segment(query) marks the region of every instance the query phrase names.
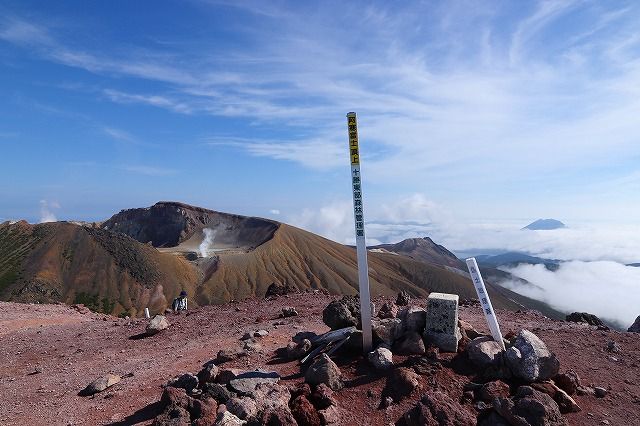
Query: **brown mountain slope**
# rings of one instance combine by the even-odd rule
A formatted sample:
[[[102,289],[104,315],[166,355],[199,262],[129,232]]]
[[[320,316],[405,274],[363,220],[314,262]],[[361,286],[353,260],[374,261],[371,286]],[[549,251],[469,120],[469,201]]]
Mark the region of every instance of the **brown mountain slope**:
[[[443,246],[437,244],[429,237],[423,238],[414,238],[406,239],[398,243],[392,244],[384,244],[370,247],[370,249],[387,251],[403,255],[413,259],[437,265],[447,266],[463,270],[466,270],[466,265],[451,252]]]
[[[6,223],[0,225],[0,297],[4,300],[27,302],[49,302],[84,303],[94,310],[118,314],[124,312],[135,316],[145,307],[158,310],[164,309],[171,297],[183,288],[193,291],[197,280],[197,271],[184,259],[157,251],[126,236],[95,228],[86,227],[64,222],[30,225],[25,222],[12,224]]]
[[[155,247],[174,247],[180,244],[192,250],[196,250],[203,238],[203,229],[208,228],[214,231],[216,247],[223,249],[235,248],[240,249],[250,249],[258,246],[271,238],[278,227],[278,222],[257,218],[224,213],[176,202],[168,202],[164,201],[147,208],[138,208],[123,210],[102,224],[103,229],[125,234],[142,243],[150,243]]]
[[[271,282],[278,282],[296,287],[302,290],[309,288],[323,288],[338,294],[356,294],[358,285],[355,249],[282,223],[272,239],[248,253],[219,253],[217,271],[199,288],[198,299],[201,304],[222,302],[234,299],[242,299],[253,295],[262,296]],[[369,263],[371,292],[375,295],[392,295],[401,290],[406,290],[417,296],[425,296],[434,291],[460,294],[460,298],[476,298],[475,291],[469,279],[441,268],[405,257],[390,254],[369,252]],[[517,309],[522,306],[491,290],[496,308]]]

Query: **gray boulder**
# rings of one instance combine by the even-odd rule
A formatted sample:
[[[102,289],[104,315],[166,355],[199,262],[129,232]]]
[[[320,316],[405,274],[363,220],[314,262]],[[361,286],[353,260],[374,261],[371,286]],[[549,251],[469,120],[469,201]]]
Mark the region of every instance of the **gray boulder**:
[[[640,316],[638,316],[633,324],[628,328],[628,332],[631,332],[640,333]]]
[[[276,384],[280,379],[280,375],[275,372],[270,372],[258,370],[240,374],[229,382],[229,387],[234,391],[240,395],[247,396],[253,396],[258,385],[267,383]]]
[[[394,342],[402,336],[403,332],[402,320],[398,318],[384,319],[374,318],[372,321],[373,336],[388,346],[392,346]]]
[[[227,410],[242,420],[247,420],[252,419],[256,417],[258,413],[258,409],[256,403],[252,398],[246,397],[240,398],[232,398],[228,400],[225,404]]]
[[[359,327],[360,325],[360,317],[359,298],[356,296],[345,296],[341,299],[330,302],[323,311],[323,322],[333,330],[354,326]]]
[[[517,336],[512,347],[508,349],[505,353],[506,362],[513,375],[526,381],[531,382],[546,380],[556,375],[559,369],[559,361],[557,358],[536,335],[527,330],[522,329]]]
[[[413,331],[404,334],[401,339],[396,342],[394,349],[398,354],[405,355],[420,355],[426,353],[426,348],[421,334],[417,332]]]
[[[381,347],[369,352],[367,357],[368,361],[372,364],[375,369],[382,371],[387,370],[393,367],[393,362],[392,353],[388,348]]]
[[[311,340],[304,339],[298,343],[291,341],[287,346],[285,350],[287,359],[291,360],[300,358],[306,354],[307,352],[311,350],[312,346]]]
[[[190,392],[194,389],[198,387],[199,381],[198,377],[190,373],[186,373],[182,375],[174,378],[170,380],[167,384],[167,386],[184,389],[188,392]]]
[[[217,416],[214,426],[242,426],[247,424],[247,422],[239,418],[235,415],[228,411],[224,411]]]
[[[343,387],[342,374],[338,367],[327,355],[323,353],[310,365],[305,375],[305,382],[311,385],[317,385],[324,383],[334,391],[339,390]]]
[[[394,318],[396,317],[398,313],[398,309],[397,305],[392,303],[387,302],[383,304],[378,313],[377,316],[382,319],[387,318]]]
[[[503,355],[503,351],[499,343],[495,341],[490,337],[482,336],[474,339],[467,345],[466,350],[470,361],[479,368],[483,368],[494,365],[494,366],[499,364]]]
[[[426,322],[426,310],[422,308],[414,306],[410,306],[403,309],[399,312],[398,317],[402,319],[403,323],[403,329],[406,331],[412,331],[421,333],[424,331]]]
[[[108,374],[95,380],[84,388],[79,394],[82,396],[89,396],[101,392],[114,385],[121,381],[120,375]]]
[[[219,372],[220,371],[213,360],[204,364],[202,369],[197,375],[199,382],[202,383],[214,382]]]
[[[159,315],[155,315],[150,321],[146,328],[146,335],[150,336],[158,333],[168,328],[170,325],[165,316]]]
[[[518,390],[517,395],[513,399],[500,397],[495,399],[493,403],[495,411],[511,425],[533,425],[556,426],[565,426],[569,424],[561,415],[558,405],[549,395],[536,391],[527,386],[521,386]]]
[[[406,306],[410,303],[411,299],[411,297],[408,292],[407,293],[404,289],[403,291],[399,292],[395,303],[399,306]]]

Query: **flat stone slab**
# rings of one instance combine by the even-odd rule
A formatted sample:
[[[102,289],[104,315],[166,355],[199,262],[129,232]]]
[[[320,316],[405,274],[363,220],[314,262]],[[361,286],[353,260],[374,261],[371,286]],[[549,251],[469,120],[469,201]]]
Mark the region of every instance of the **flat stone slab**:
[[[275,372],[270,372],[259,370],[243,373],[236,376],[236,378],[231,380],[229,384],[232,389],[239,394],[245,396],[252,396],[259,384],[267,383],[274,384],[280,380],[280,375]]]

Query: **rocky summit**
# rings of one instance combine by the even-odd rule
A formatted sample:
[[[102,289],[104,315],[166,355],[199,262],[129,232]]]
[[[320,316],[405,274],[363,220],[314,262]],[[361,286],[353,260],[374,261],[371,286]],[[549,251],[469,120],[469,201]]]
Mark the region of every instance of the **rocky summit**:
[[[0,421],[6,424],[63,424],[248,425],[277,424],[292,425],[439,425],[508,424],[575,425],[628,424],[640,403],[637,376],[640,360],[640,341],[635,334],[552,320],[532,311],[515,312],[496,308],[496,315],[505,333],[506,352],[491,342],[482,312],[476,304],[460,305],[458,328],[462,337],[455,353],[432,346],[424,337],[421,309],[428,309],[426,298],[411,297],[407,305],[396,306],[396,295],[373,299],[375,306],[389,306],[378,320],[382,324],[371,355],[362,353],[361,334],[354,326],[334,330],[323,322],[323,310],[342,298],[311,291],[219,305],[163,315],[170,326],[151,337],[145,332],[152,319],[120,318],[64,305],[0,303],[0,360],[3,366]],[[294,308],[298,315],[282,317],[283,308]],[[247,341],[261,346],[246,350]]]

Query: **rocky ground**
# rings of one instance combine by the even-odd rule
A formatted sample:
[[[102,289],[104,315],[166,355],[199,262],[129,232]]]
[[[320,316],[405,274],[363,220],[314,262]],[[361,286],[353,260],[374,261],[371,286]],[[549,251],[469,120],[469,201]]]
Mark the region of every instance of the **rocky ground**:
[[[163,408],[160,401],[164,385],[175,376],[188,372],[197,373],[204,363],[215,358],[220,350],[241,348],[243,335],[263,329],[269,332],[266,336],[256,338],[258,350],[220,365],[221,369],[253,370],[258,368],[277,372],[281,377],[280,384],[293,389],[305,380],[297,361],[285,361],[275,355],[277,349],[286,347],[296,333],[303,331],[323,333],[330,329],[322,322],[322,311],[334,297],[318,294],[306,293],[299,295],[288,295],[269,300],[254,299],[220,306],[208,306],[177,315],[168,315],[169,328],[151,337],[144,337],[147,319],[120,319],[63,305],[35,305],[0,303],[0,423],[5,424],[123,424],[151,424]],[[497,314],[504,334],[527,328],[541,338],[560,361],[560,371],[574,370],[580,377],[583,385],[604,388],[606,395],[601,398],[591,395],[572,395],[582,411],[561,416],[572,425],[623,425],[640,424],[640,334],[599,330],[593,326],[551,320],[533,312],[510,312],[498,310]],[[464,391],[476,377],[452,355],[442,353],[437,356],[436,368],[427,362],[412,393],[383,409],[388,376],[401,367],[414,367],[422,362],[419,358],[394,355],[395,367],[388,372],[379,372],[361,358],[344,356],[333,357],[344,375],[344,388],[333,395],[340,415],[340,425],[360,424],[381,425],[394,424],[426,394],[458,403],[463,415],[478,416],[477,400],[465,399]],[[94,396],[79,396],[80,392],[92,381],[109,373],[121,376],[121,381]],[[460,318],[482,332],[487,331],[480,309],[474,305],[460,307]],[[280,319],[282,307],[294,306],[299,315]],[[413,300],[412,304],[425,307],[425,300]],[[380,307],[385,300],[377,300],[376,305]]]

